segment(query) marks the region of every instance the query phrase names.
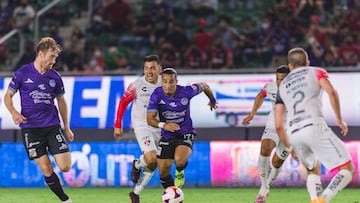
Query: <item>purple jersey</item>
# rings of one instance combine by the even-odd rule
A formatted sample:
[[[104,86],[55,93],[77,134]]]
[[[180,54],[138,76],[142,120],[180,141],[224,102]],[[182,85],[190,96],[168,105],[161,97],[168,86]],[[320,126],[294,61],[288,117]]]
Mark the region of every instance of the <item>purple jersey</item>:
[[[161,86],[155,89],[151,96],[148,108],[148,112],[158,112],[160,122],[169,122],[176,123],[180,126],[180,130],[173,132],[167,131],[163,129],[161,133],[163,137],[167,139],[171,139],[177,136],[182,136],[188,133],[195,133],[195,129],[193,127],[192,120],[190,116],[190,102],[191,98],[197,95],[201,92],[199,84],[194,84],[190,86],[181,86],[177,85],[175,96],[171,97],[165,94]]]
[[[42,75],[36,70],[33,63],[30,63],[17,70],[14,75],[9,85],[9,89],[15,92],[19,90],[21,99],[21,114],[27,118],[27,122],[19,124],[21,128],[32,128],[47,127],[56,125],[60,124],[60,121],[57,108],[54,103],[54,98],[58,96],[62,96],[64,93],[64,89],[63,82],[59,73],[52,69],[48,70],[47,72]]]

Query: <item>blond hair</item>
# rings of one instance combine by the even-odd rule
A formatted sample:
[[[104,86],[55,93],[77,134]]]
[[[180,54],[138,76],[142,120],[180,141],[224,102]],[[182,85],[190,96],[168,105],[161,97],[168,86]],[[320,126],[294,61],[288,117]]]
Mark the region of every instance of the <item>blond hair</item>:
[[[307,66],[308,64],[308,56],[306,51],[302,48],[292,48],[288,53],[288,63],[292,65],[294,67]]]
[[[62,49],[61,47],[53,38],[49,37],[43,37],[38,43],[35,50],[37,54],[42,51],[42,52],[46,51],[50,49],[55,50],[59,53],[63,50]]]

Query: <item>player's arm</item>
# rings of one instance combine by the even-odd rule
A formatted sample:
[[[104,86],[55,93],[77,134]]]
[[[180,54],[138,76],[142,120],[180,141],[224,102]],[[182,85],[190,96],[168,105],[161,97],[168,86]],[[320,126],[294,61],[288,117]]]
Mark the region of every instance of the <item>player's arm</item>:
[[[321,78],[319,82],[320,82],[320,86],[326,91],[329,97],[330,103],[335,114],[336,120],[337,125],[341,128],[341,133],[345,136],[348,132],[348,128],[346,124],[342,119],[341,113],[340,102],[339,97],[337,92],[330,82],[327,78]]]
[[[209,98],[209,102],[208,104],[210,107],[211,112],[212,110],[217,108],[217,102],[213,93],[213,92],[207,83],[203,82],[199,83],[198,84],[200,88],[200,91],[204,92],[207,97]]]
[[[12,118],[15,124],[18,124],[23,122],[26,121],[26,117],[25,117],[18,112],[15,108],[13,104],[13,100],[12,99],[16,92],[10,89],[8,89],[4,96],[4,101],[5,105],[12,116]]]
[[[64,125],[65,134],[70,142],[74,140],[74,135],[70,128],[69,124],[68,113],[68,109],[66,101],[64,96],[62,95],[56,97],[58,105],[58,107],[60,114],[61,117]]]
[[[266,93],[264,89],[262,89],[257,95],[254,101],[251,112],[242,120],[242,124],[244,125],[248,125],[255,115],[265,99],[266,95]]]
[[[114,137],[119,137],[123,136],[122,120],[125,112],[130,102],[134,100],[136,97],[136,89],[133,85],[129,85],[129,86],[124,94],[120,100],[120,101],[117,108],[116,120],[114,126]]]
[[[148,125],[149,125],[156,128],[161,128],[168,131],[173,132],[180,129],[180,126],[178,124],[174,123],[160,122],[157,118],[157,116],[158,112],[150,111],[148,111],[147,114],[147,121]]]

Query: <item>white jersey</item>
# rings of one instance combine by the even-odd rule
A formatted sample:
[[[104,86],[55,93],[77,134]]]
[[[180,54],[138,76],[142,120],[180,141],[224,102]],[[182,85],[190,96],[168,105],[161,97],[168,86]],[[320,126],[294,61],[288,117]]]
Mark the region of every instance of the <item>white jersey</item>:
[[[161,84],[161,79],[159,78],[157,84],[153,84],[146,81],[144,77],[141,77],[136,80],[130,84],[128,89],[135,89],[135,98],[133,101],[132,111],[131,113],[132,123],[133,127],[148,126],[146,116],[147,118],[147,108],[149,103],[150,97],[155,88],[159,87]],[[158,130],[160,129],[155,128]]]
[[[300,67],[290,72],[288,76],[284,78],[279,87],[279,96],[277,102],[285,104],[287,111],[287,126],[290,128],[295,126],[309,119],[321,118],[323,117],[322,110],[322,101],[321,97],[323,92],[320,85],[319,80],[322,78],[327,78],[328,76],[327,72],[323,68],[307,67]]]
[[[269,98],[272,104],[272,108],[268,116],[268,117],[267,121],[266,126],[273,128],[274,128],[274,110],[276,98],[277,93],[278,89],[277,85],[275,81],[271,81],[273,82],[266,83],[261,93],[263,97],[265,97]]]

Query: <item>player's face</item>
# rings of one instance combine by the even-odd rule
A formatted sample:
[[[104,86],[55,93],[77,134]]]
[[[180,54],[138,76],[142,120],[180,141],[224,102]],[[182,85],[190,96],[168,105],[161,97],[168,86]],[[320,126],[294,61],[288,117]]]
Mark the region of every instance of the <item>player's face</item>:
[[[158,82],[158,77],[160,73],[161,69],[160,65],[155,61],[145,61],[144,64],[144,72],[145,80],[150,83],[155,84]]]
[[[281,82],[287,75],[287,73],[276,73],[276,83],[278,87],[279,87],[279,86]]]
[[[55,63],[59,53],[58,52],[57,50],[53,49],[47,49],[49,50],[40,53],[42,57],[42,66],[47,69],[51,69],[52,67]]]
[[[177,79],[175,74],[164,74],[163,72],[162,77],[162,82],[161,80],[163,91],[164,91],[166,95],[170,96],[174,96],[176,91]]]

